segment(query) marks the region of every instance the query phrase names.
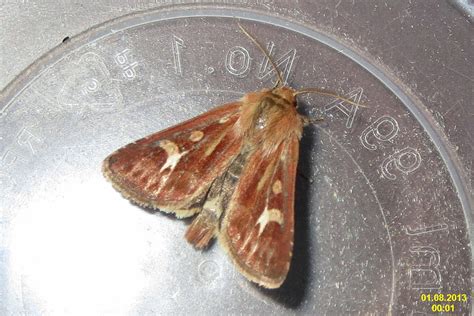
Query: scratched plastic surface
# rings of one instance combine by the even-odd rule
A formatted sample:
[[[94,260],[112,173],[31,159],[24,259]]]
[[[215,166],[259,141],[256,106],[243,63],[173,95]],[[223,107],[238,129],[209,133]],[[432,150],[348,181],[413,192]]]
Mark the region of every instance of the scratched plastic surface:
[[[459,193],[434,137],[435,131],[419,112],[415,103],[375,66],[339,43],[302,26],[250,12],[234,12],[249,31],[269,47],[292,88],[325,87],[363,104],[368,108],[356,108],[344,102],[313,95],[301,96],[301,111],[313,117],[324,117],[322,124],[307,127],[302,140],[297,188],[294,260],[286,283],[278,290],[264,290],[252,284],[239,275],[217,243],[204,253],[194,250],[183,238],[188,221],[175,220],[172,216],[149,212],[129,203],[101,177],[101,161],[112,151],[132,141],[201,113],[217,105],[237,99],[246,92],[272,86],[274,75],[258,50],[238,29],[235,18],[226,17],[230,12],[215,10],[193,12],[172,10],[167,12],[147,12],[109,23],[72,40],[41,61],[41,70],[24,80],[2,99],[0,138],[6,149],[1,159],[10,167],[2,175],[2,233],[0,283],[1,307],[10,314],[168,314],[271,313],[340,314],[351,313],[404,314],[425,311],[428,305],[419,299],[420,293],[470,293],[471,264],[469,238]],[[469,311],[470,303],[455,303],[458,311]]]

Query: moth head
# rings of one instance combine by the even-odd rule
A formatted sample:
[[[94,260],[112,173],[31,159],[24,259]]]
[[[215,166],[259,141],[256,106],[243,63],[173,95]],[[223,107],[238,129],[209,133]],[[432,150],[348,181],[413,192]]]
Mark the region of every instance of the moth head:
[[[296,97],[295,90],[287,86],[279,86],[281,87],[277,87],[272,90],[272,93],[285,100],[290,104],[296,107]]]

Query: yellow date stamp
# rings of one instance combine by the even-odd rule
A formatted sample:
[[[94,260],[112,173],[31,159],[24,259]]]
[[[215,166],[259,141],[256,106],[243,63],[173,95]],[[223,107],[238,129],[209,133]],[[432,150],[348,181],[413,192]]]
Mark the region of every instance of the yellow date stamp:
[[[422,293],[420,296],[420,301],[423,302],[430,303],[432,313],[433,312],[456,312],[456,303],[463,303],[468,301],[468,295],[464,293]]]

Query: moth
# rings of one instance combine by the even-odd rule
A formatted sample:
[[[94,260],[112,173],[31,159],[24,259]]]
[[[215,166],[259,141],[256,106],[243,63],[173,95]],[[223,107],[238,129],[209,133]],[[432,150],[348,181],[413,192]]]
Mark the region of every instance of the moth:
[[[179,218],[195,216],[185,235],[188,242],[198,249],[206,248],[213,238],[217,238],[237,268],[247,279],[267,288],[279,288],[284,281],[289,271],[292,255],[294,228],[294,199],[300,141],[304,127],[310,120],[297,112],[297,95],[311,92],[339,97],[322,89],[308,89],[297,91],[285,85],[281,75],[265,48],[239,24],[242,31],[267,57],[278,76],[275,87],[245,94],[240,100],[219,106],[185,122],[143,138],[116,151],[103,161],[103,174],[124,197],[141,206],[175,214]]]

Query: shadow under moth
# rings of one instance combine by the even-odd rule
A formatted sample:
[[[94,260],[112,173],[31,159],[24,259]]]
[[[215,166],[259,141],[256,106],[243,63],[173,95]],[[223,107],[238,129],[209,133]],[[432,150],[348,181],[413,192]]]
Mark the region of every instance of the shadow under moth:
[[[303,128],[310,120],[297,112],[296,95],[304,93],[315,93],[336,97],[353,104],[353,102],[321,89],[306,89],[297,91],[285,85],[281,75],[265,48],[239,24],[242,31],[267,57],[278,76],[276,83],[273,88],[245,94],[240,100],[219,106],[203,114],[175,126],[148,136],[117,150],[105,159],[103,166],[103,174],[124,197],[141,206],[175,214],[179,218],[195,216],[185,235],[188,242],[199,249],[205,248],[213,238],[217,238],[238,269],[247,279],[267,288],[279,288],[284,281],[289,270],[293,246],[294,224],[294,198],[299,148]]]

